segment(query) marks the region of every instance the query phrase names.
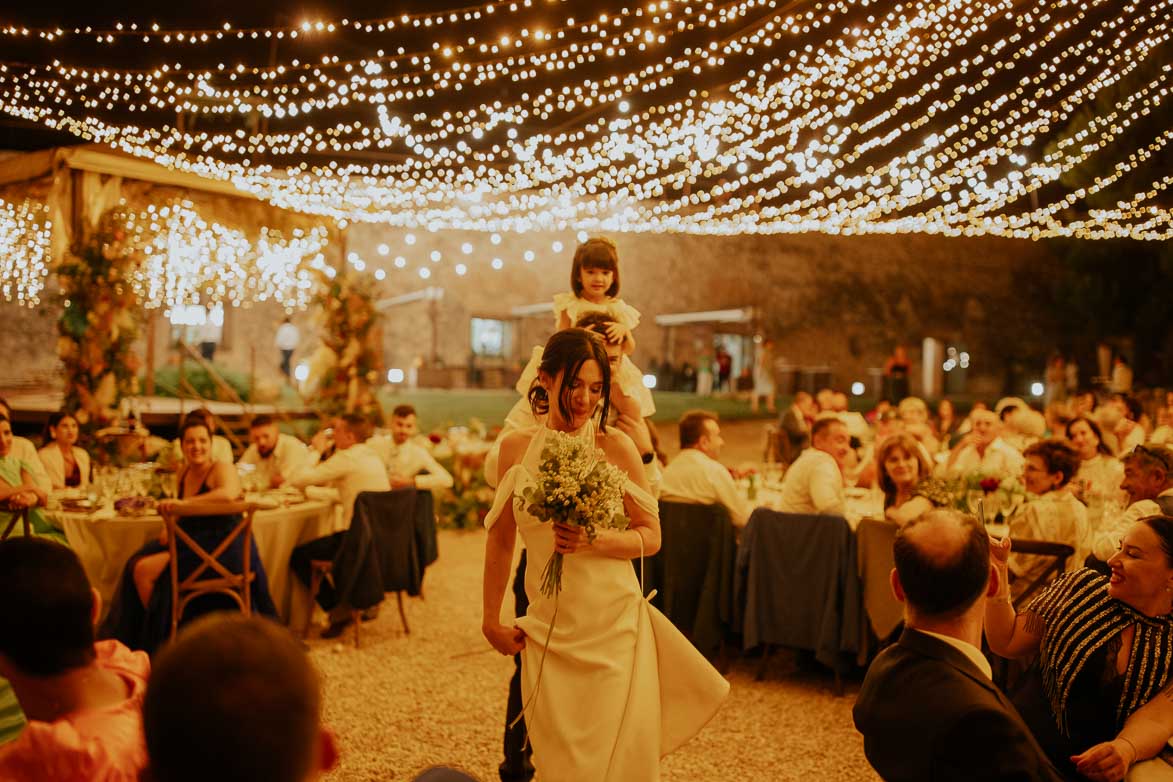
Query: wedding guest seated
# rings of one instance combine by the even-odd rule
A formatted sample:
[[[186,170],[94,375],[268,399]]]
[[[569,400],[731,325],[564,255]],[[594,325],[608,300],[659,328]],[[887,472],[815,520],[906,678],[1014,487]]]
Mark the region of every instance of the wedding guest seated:
[[[785,465],[792,464],[804,450],[810,447],[810,426],[818,412],[816,404],[810,394],[804,391],[800,391],[795,394],[793,402],[780,417],[778,426],[779,432],[779,461]]]
[[[1173,450],[1162,446],[1139,446],[1122,458],[1124,477],[1120,487],[1128,498],[1128,506],[1120,513],[1105,513],[1099,524],[1094,530],[1089,548],[1093,557],[1101,562],[1106,562],[1115,552],[1124,534],[1140,519],[1157,514],[1173,515]]]
[[[934,434],[930,424],[928,407],[924,401],[917,397],[907,397],[900,401],[897,407],[897,413],[904,424],[903,430],[914,437],[925,448],[926,456],[930,456],[938,450],[939,442]]]
[[[86,488],[90,481],[90,458],[87,452],[76,445],[79,435],[79,426],[75,417],[67,412],[59,411],[50,415],[46,430],[46,446],[38,451],[39,460],[50,480],[53,491],[68,488]]]
[[[52,490],[52,482],[44,468],[37,453],[37,449],[29,439],[13,435],[7,452],[25,465],[31,479],[31,484],[46,493]],[[9,431],[11,436],[12,409],[4,398],[0,397],[0,416],[4,417],[9,423]]]
[[[1047,427],[1046,420],[1043,414],[1027,406],[1013,407],[1003,420],[1003,439],[1020,452],[1024,452],[1029,446],[1040,441],[1045,436]]]
[[[125,565],[120,585],[103,628],[103,635],[116,638],[134,649],[141,649],[151,654],[170,636],[171,610],[173,596],[170,578],[165,577],[171,562],[166,529],[157,540],[141,548]],[[189,415],[180,433],[185,464],[177,479],[178,499],[162,500],[158,506],[160,513],[180,510],[188,506],[239,500],[242,494],[239,477],[232,463],[212,460],[212,436],[205,418]],[[255,576],[251,588],[251,610],[272,617],[278,616],[270,594],[265,569],[258,552],[255,538],[250,539],[250,551],[245,553],[242,536],[237,536],[218,559],[230,572],[241,572],[245,555],[250,556],[250,567]],[[240,522],[239,515],[182,516],[177,523],[205,552],[212,553]],[[192,600],[180,621],[188,621],[204,613],[237,605],[226,596],[208,595]],[[187,545],[177,545],[177,571],[180,582],[202,565],[201,557]],[[214,571],[206,571],[206,577],[213,577]]]
[[[835,417],[817,419],[811,429],[812,447],[804,451],[784,474],[779,510],[786,513],[844,515],[846,509],[842,466],[850,450],[850,438],[843,423]]]
[[[152,782],[307,782],[318,779],[337,764],[338,750],[334,736],[322,725],[322,696],[319,676],[302,648],[286,629],[274,623],[228,614],[216,614],[188,626],[157,658],[142,711]]]
[[[100,599],[89,583],[79,560],[71,550],[54,542],[33,538],[14,538],[0,543],[0,668],[0,674],[9,681],[29,722],[17,739],[0,747],[0,780],[134,782],[147,762],[140,714],[150,666],[146,654],[131,651],[115,640],[95,641],[94,628],[100,609]]]
[[[1053,401],[1048,404],[1044,410],[1045,436],[1050,437],[1061,437],[1072,420],[1072,416],[1070,412],[1070,405],[1065,401]]]
[[[936,433],[941,444],[942,450],[946,449],[952,445],[952,441],[956,434],[961,422],[957,417],[952,401],[943,397],[938,403],[935,425]]]
[[[48,523],[40,511],[46,504],[47,492],[35,478],[33,467],[17,455],[16,438],[12,435],[11,424],[4,415],[0,413],[0,502],[13,511],[28,508],[30,525],[33,533],[65,542],[64,537]],[[0,509],[0,530],[6,528],[11,518],[10,511]],[[13,534],[23,535],[23,528],[18,523]],[[34,460],[41,471],[39,460],[34,453]]]
[[[876,462],[879,473],[879,484],[884,494],[885,517],[901,525],[907,524],[933,508],[948,505],[950,501],[948,489],[944,482],[931,476],[931,466],[916,439],[907,433],[898,433],[885,440],[877,449]]]
[[[722,504],[728,511],[734,526],[743,527],[753,509],[733,480],[728,469],[718,461],[723,444],[717,414],[703,410],[695,410],[686,413],[679,422],[680,451],[664,470],[661,485],[661,497],[666,500],[703,504]]]
[[[1096,391],[1086,388],[1077,391],[1072,400],[1072,414],[1075,416],[1093,416],[1097,405],[1097,400]]]
[[[371,425],[361,414],[349,413],[333,420],[333,455],[321,462],[321,454],[329,447],[331,433],[325,427],[315,435],[310,445],[310,458],[300,470],[287,478],[290,484],[297,487],[316,486],[328,487],[334,490],[342,507],[341,523],[331,535],[299,545],[292,553],[291,568],[300,580],[308,586],[311,581],[311,560],[332,560],[341,547],[353,516],[355,500],[362,491],[383,492],[392,490],[386,466],[367,442],[370,437]],[[335,638],[353,622],[351,607],[336,600],[333,589],[327,584],[318,593],[318,603],[330,613],[330,626],[321,635],[325,638]]]
[[[1144,412],[1142,404],[1138,398],[1130,394],[1114,394],[1113,400],[1121,413],[1121,417],[1114,430],[1118,444],[1118,453],[1128,453],[1137,445],[1145,444],[1147,438],[1147,434],[1143,425]]]
[[[829,388],[822,388],[815,394],[815,400],[817,408],[816,415],[820,413],[827,413],[834,412],[834,400],[835,392]]]
[[[1075,449],[1081,461],[1074,480],[1076,494],[1087,504],[1089,511],[1089,521],[1095,526],[1102,516],[1105,506],[1121,495],[1121,482],[1124,476],[1123,464],[1112,455],[1110,450],[1103,440],[1099,426],[1094,420],[1086,416],[1080,416],[1070,421],[1065,428],[1067,439]]]
[[[176,438],[171,445],[162,449],[157,458],[157,464],[163,468],[178,472],[183,468],[184,454],[182,440],[182,432],[190,421],[202,421],[206,429],[212,435],[210,459],[214,462],[221,462],[231,465],[235,462],[231,445],[227,439],[216,434],[215,418],[208,408],[197,408],[186,415],[180,427],[181,436]]]
[[[1173,735],[1173,699],[1163,692],[1173,680],[1173,570],[1173,517],[1153,516],[1131,525],[1118,550],[1110,559],[1111,578],[1087,568],[1060,577],[1017,615],[1010,601],[1006,565],[1014,546],[1009,538],[992,548],[993,560],[999,572],[1000,592],[986,606],[986,639],[993,653],[1014,659],[1038,656],[1042,692],[1036,679],[1016,700],[1028,725],[1055,765],[1071,777],[1121,780],[1134,763],[1155,756]]]
[[[952,451],[946,464],[946,474],[950,477],[962,477],[968,474],[978,472],[988,477],[1004,478],[1020,474],[1023,462],[1022,454],[1000,438],[1001,423],[996,413],[988,410],[976,410],[971,413],[972,431],[964,437]]]
[[[306,445],[291,435],[280,432],[276,422],[270,415],[257,415],[252,421],[249,429],[250,445],[239,460],[239,464],[254,464],[261,483],[270,488],[278,488],[282,486],[289,475],[299,470],[301,466],[309,457]]]
[[[1168,391],[1165,396],[1165,403],[1157,412],[1157,426],[1149,438],[1150,443],[1156,445],[1173,445],[1173,391]]]
[[[368,444],[387,466],[391,488],[413,487],[423,490],[450,488],[454,482],[451,474],[433,458],[428,450],[413,439],[418,433],[416,410],[410,404],[394,407],[390,424],[391,435],[369,437]]]
[[[1090,543],[1090,527],[1085,506],[1066,487],[1078,468],[1079,457],[1073,448],[1061,440],[1048,440],[1031,445],[1026,449],[1022,478],[1029,499],[1009,517],[1010,536],[1014,538],[1064,543],[1073,547],[1076,552],[1067,560],[1067,571],[1082,568]],[[1012,584],[1012,593],[1015,597],[1048,566],[1048,557],[1015,553],[1010,556],[1009,569],[1015,579]]]
[[[833,409],[836,414],[844,423],[847,428],[850,437],[854,438],[861,443],[868,443],[874,439],[874,432],[861,412],[849,411],[847,394],[840,392],[835,392],[833,399]]]
[[[904,605],[905,629],[898,642],[881,652],[868,669],[852,713],[856,727],[863,735],[865,756],[883,779],[931,782],[1011,780],[1057,782],[1060,778],[1017,711],[991,681],[991,666],[980,650],[987,600],[998,588],[997,575],[991,565],[989,537],[977,521],[954,510],[933,510],[898,529],[893,547],[895,566],[891,579],[892,592]]]

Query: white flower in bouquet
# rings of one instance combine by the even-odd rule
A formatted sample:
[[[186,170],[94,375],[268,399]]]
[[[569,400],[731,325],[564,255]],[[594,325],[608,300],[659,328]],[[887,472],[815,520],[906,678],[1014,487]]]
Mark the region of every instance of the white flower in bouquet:
[[[589,540],[593,541],[602,529],[624,530],[631,523],[623,511],[624,488],[627,476],[622,470],[606,461],[603,451],[583,439],[561,432],[551,431],[543,448],[535,485],[525,488],[518,500],[529,514],[544,522],[559,522],[584,529]],[[549,598],[561,591],[563,555],[555,551],[542,572],[542,592]]]

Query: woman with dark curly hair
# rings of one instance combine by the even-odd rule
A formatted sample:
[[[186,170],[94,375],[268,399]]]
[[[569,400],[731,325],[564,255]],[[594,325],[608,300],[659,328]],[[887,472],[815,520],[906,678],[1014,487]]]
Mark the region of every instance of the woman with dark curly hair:
[[[1013,544],[1009,538],[991,546],[991,560],[1000,577],[1000,589],[986,604],[985,636],[992,651],[1006,658],[1028,658],[1038,654],[1042,693],[1025,691],[1018,704],[1024,718],[1055,765],[1075,779],[1121,780],[1135,763],[1168,752],[1166,744],[1173,735],[1173,537],[1173,517],[1155,516],[1139,520],[1128,529],[1117,553],[1110,558],[1111,577],[1083,568],[1060,577],[1017,615],[1012,605],[1007,564]],[[1161,760],[1151,766],[1167,775],[1171,769]]]

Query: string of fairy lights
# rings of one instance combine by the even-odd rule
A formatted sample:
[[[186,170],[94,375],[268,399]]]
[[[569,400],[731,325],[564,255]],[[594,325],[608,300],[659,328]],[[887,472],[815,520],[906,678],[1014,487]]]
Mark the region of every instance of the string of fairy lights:
[[[0,292],[8,302],[14,301],[27,306],[38,306],[48,270],[51,247],[51,223],[48,218],[48,210],[45,205],[27,201],[17,204],[0,199]]]
[[[338,226],[360,220],[411,230],[665,232],[726,235],[821,231],[834,234],[906,233],[1162,240],[1171,237],[1166,176],[1143,176],[1165,153],[1173,128],[1151,120],[1167,110],[1173,75],[1169,59],[1173,0],[789,0],[666,0],[612,7],[575,19],[564,1],[517,0],[363,20],[310,20],[269,29],[223,26],[181,31],[133,21],[92,28],[0,27],[0,38],[36,39],[55,53],[44,62],[0,62],[0,111],[224,183],[284,208],[331,218]],[[70,40],[147,47],[167,64],[137,69],[67,63]],[[229,40],[282,40],[281,56],[263,63],[225,59],[212,65],[191,54]],[[240,117],[238,129],[176,121],[182,115]],[[1087,184],[1070,185],[1074,173],[1093,164],[1100,173]],[[1120,194],[1112,208],[1099,205],[1104,193]],[[312,57],[296,45],[309,40],[317,47]],[[178,233],[197,231],[194,223],[179,221]]]
[[[315,292],[318,271],[333,274],[324,257],[329,238],[327,228],[294,229],[287,234],[264,226],[254,239],[239,229],[203,218],[190,201],[180,200],[160,206],[153,205],[127,217],[122,251],[137,258],[128,281],[140,302],[146,309],[164,309],[167,313],[194,305],[243,304],[274,300],[290,311],[306,307]],[[38,306],[52,267],[52,236],[47,207],[28,199],[18,204],[0,199],[0,292],[6,300],[28,306]]]

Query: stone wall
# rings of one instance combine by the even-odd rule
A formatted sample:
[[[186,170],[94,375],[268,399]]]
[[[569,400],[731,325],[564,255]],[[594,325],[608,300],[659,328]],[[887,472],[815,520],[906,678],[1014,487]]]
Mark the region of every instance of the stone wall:
[[[967,348],[972,357],[966,390],[986,394],[1000,393],[1009,358],[1043,356],[1051,346],[1052,327],[1033,305],[1036,288],[1056,262],[1040,244],[1000,239],[917,236],[837,237],[818,235],[758,237],[698,237],[675,235],[615,236],[620,255],[621,297],[642,312],[634,358],[641,367],[670,357],[675,365],[695,361],[711,347],[714,332],[774,337],[779,367],[829,366],[835,384],[845,387],[882,365],[895,343],[907,343],[914,361],[913,389],[919,388],[921,373],[917,362],[924,337]],[[465,367],[470,351],[470,317],[508,319],[513,325],[512,349],[504,364],[519,362],[554,329],[551,313],[517,317],[515,307],[549,302],[555,293],[567,290],[575,237],[568,234],[502,235],[499,245],[480,233],[415,231],[409,244],[406,231],[359,225],[347,230],[347,248],[371,267],[385,269],[387,295],[393,298],[432,286],[444,289],[439,302],[416,301],[389,308],[385,336],[389,367],[407,367],[414,358],[431,356],[433,316],[438,357],[449,366]],[[698,324],[668,328],[655,325],[656,315],[754,307],[755,321],[744,324]],[[457,274],[457,263],[468,267],[466,275]],[[502,261],[499,271],[491,267],[494,257]]]
[[[1012,362],[1038,362],[1054,345],[1055,328],[1035,306],[1040,286],[1057,263],[1041,244],[1000,239],[917,236],[836,237],[820,235],[701,237],[678,235],[622,235],[614,237],[620,253],[621,297],[642,312],[634,361],[643,367],[666,360],[696,364],[711,352],[715,334],[773,337],[778,369],[827,367],[832,383],[845,388],[855,381],[871,382],[895,343],[907,343],[914,362],[913,389],[920,388],[919,347],[928,336],[970,351],[967,391],[985,395],[1000,394]],[[387,306],[384,332],[385,366],[402,369],[409,378],[414,364],[423,383],[458,386],[470,381],[470,318],[506,320],[512,336],[505,357],[476,359],[477,370],[486,385],[508,384],[534,344],[542,344],[554,328],[550,309],[542,309],[556,293],[568,290],[571,260],[578,238],[567,232],[493,236],[479,233],[414,231],[359,224],[337,233],[330,255],[336,260],[352,254],[372,270],[383,270],[385,298],[420,298]],[[0,332],[0,350],[9,360],[0,365],[0,386],[45,383],[59,372],[54,350],[57,306],[50,293],[38,311],[0,302],[6,325]],[[267,302],[229,311],[217,360],[247,374],[254,365],[259,378],[276,377],[278,357],[272,338],[284,312],[278,304]],[[247,225],[310,226],[311,220],[244,199],[184,193],[173,188],[126,181],[119,191],[133,205],[159,203],[187,194],[205,217]],[[654,322],[657,315],[752,307],[751,322],[663,327]],[[155,341],[157,366],[174,360],[169,325],[158,316]],[[296,314],[304,343],[295,360],[308,358],[316,343],[312,313]],[[44,182],[4,192],[16,199],[28,192],[43,198]]]

